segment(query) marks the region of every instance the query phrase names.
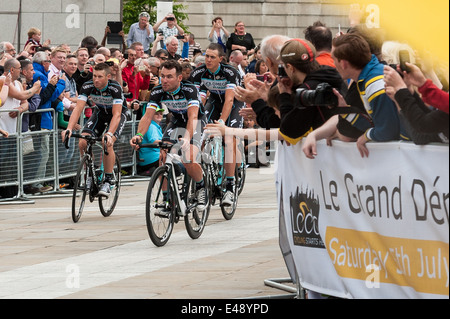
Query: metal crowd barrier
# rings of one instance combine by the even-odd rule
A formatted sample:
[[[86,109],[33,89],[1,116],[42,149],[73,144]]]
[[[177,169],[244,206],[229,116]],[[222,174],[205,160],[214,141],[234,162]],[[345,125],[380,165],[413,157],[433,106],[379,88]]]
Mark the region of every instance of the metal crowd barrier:
[[[54,109],[45,110],[38,110],[34,113],[52,112],[54,130],[45,130],[22,132],[22,122],[24,114],[33,114],[29,111],[17,117],[17,133],[10,134],[8,138],[0,138],[0,188],[10,187],[14,189],[15,196],[8,198],[0,198],[0,204],[34,203],[33,199],[56,196],[66,196],[71,191],[60,188],[60,181],[75,177],[80,159],[77,139],[71,139],[69,143],[69,149],[65,148],[62,142],[61,131],[58,127]],[[123,178],[124,183],[128,183],[134,179],[141,179],[148,180],[148,177],[139,177],[136,172],[136,158],[132,149],[129,144],[131,137],[135,135],[139,123],[133,113],[132,120],[127,122],[120,138],[115,144],[115,150],[120,158],[122,169],[128,169],[130,173]],[[39,183],[53,184],[53,190],[45,193],[29,194],[25,193],[26,187]],[[34,151],[28,154],[23,155],[23,143],[26,136],[31,136],[33,140]],[[100,160],[101,148],[99,144],[94,150],[94,157]],[[48,140],[48,152],[42,152],[41,145]],[[80,119],[80,126],[84,126],[85,119]],[[0,112],[11,112],[4,110],[0,110]],[[44,162],[48,154],[48,160]]]
[[[7,138],[0,137],[0,188],[8,187],[13,188],[14,195],[7,198],[0,198],[0,204],[34,203],[34,199],[61,196],[71,196],[73,192],[60,186],[61,182],[76,176],[80,158],[77,139],[71,139],[69,143],[69,150],[64,147],[61,136],[61,129],[45,130],[22,132],[22,122],[24,114],[33,114],[30,112],[26,112],[17,117],[17,133],[12,134]],[[137,172],[137,162],[135,154],[129,144],[129,140],[136,134],[139,123],[135,114],[132,114],[121,135],[115,144],[115,151],[119,156],[123,173],[122,184],[128,186],[135,181],[150,180],[149,176],[139,176]],[[48,192],[31,194],[26,192],[27,188],[33,185],[45,183],[53,186],[53,190]],[[34,151],[28,154],[23,155],[23,142],[29,136],[33,138]],[[53,108],[43,110],[38,110],[34,113],[52,112],[53,127],[57,129],[57,114]],[[273,163],[275,146],[266,151],[267,161]],[[94,156],[100,162],[101,148],[98,144],[94,149]],[[83,127],[87,118],[82,117],[79,124]],[[48,147],[41,148],[44,142]],[[4,110],[0,110],[0,112],[11,112]],[[162,128],[165,123],[161,123]],[[100,166],[99,162],[95,164]]]

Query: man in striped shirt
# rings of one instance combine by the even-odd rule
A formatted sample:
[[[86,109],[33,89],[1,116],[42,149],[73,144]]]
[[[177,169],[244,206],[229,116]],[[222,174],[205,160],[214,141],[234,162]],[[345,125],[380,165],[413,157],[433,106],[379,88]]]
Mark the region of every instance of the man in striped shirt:
[[[346,34],[333,39],[332,56],[338,71],[344,80],[350,79],[356,82],[358,89],[366,110],[373,122],[373,127],[357,127],[366,133],[359,137],[356,144],[359,151],[362,157],[370,155],[365,144],[370,141],[380,142],[396,140],[409,140],[408,136],[401,124],[397,108],[393,101],[389,98],[385,91],[384,73],[384,65],[379,62],[375,55],[371,55],[369,45],[365,39],[358,35],[354,34]],[[353,125],[358,126],[357,120]],[[367,125],[368,121],[364,121],[364,125]]]

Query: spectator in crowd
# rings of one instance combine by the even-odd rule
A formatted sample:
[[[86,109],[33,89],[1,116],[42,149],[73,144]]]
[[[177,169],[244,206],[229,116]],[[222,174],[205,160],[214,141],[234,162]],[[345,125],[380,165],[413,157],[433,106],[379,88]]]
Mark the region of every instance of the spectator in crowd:
[[[111,55],[111,57],[116,59],[120,62],[118,63],[122,63],[122,62],[124,58],[123,54],[121,50],[117,48],[112,48],[110,49]]]
[[[254,54],[250,56],[249,55],[248,62],[249,60],[248,65],[245,70],[245,73],[256,73],[255,69],[256,65],[257,62],[262,60],[260,45],[258,45],[254,50]]]
[[[159,148],[139,148],[139,158],[144,161],[137,163],[137,171],[138,175],[147,176],[151,176],[156,168],[159,167],[159,162],[160,152]],[[160,125],[163,118],[163,115],[165,110],[161,108],[157,108],[152,120],[151,124],[148,130],[144,136],[142,142],[144,144],[158,143],[162,141],[163,134],[162,129]]]
[[[255,64],[254,73],[258,75],[262,75],[269,71],[268,70],[266,63],[262,60],[260,60]]]
[[[356,144],[359,151],[362,157],[370,155],[366,145],[367,141],[379,141],[377,142],[405,139],[409,139],[401,126],[397,110],[395,105],[391,99],[387,96],[384,88],[385,84],[383,77],[383,64],[380,63],[376,56],[372,54],[368,43],[362,36],[355,34],[346,34],[333,39],[332,55],[337,69],[341,75],[346,80],[351,79],[357,83],[360,94],[366,109],[372,120],[374,126],[366,129],[365,133],[359,137]]]
[[[37,59],[33,65],[35,69],[34,81],[35,80],[40,78],[43,92],[48,92],[47,86],[49,86],[51,82],[53,84],[50,88],[54,88],[53,93],[45,96],[45,98],[41,92],[41,104],[39,109],[47,110],[52,108],[52,105],[64,91],[66,87],[66,77],[62,71],[65,64],[67,54],[63,48],[57,47],[52,51],[50,59],[51,63],[48,73],[47,73],[42,65],[38,63]],[[45,178],[46,172],[47,162],[49,158],[50,146],[49,141],[50,135],[45,134],[40,136],[39,149],[41,157],[37,169],[37,178],[41,180]],[[40,130],[53,130],[53,115],[51,111],[41,113]],[[52,186],[44,186],[41,184],[36,184],[32,187],[38,188],[40,192],[45,192],[51,190]]]
[[[127,83],[129,93],[133,95],[126,99],[128,108],[141,112],[137,115],[142,116],[142,111],[140,107],[139,102],[135,103],[131,103],[134,101],[139,101],[141,96],[141,91],[146,91],[149,89],[151,72],[148,63],[145,59],[136,59],[136,51],[130,47],[127,51],[128,51],[128,56],[127,63],[126,67],[122,69],[122,77],[123,81]],[[136,68],[136,62],[137,60],[140,66]],[[142,64],[139,62],[142,61]]]
[[[228,52],[231,52],[235,50],[241,50],[242,52],[246,52],[250,55],[254,54],[254,49],[256,46],[253,38],[251,34],[245,31],[245,25],[243,21],[238,21],[235,25],[234,33],[231,34],[227,41],[226,47]]]
[[[271,86],[276,85],[276,76],[278,73],[278,67],[281,62],[280,55],[280,51],[285,42],[291,38],[281,35],[272,35],[264,38],[261,43],[261,55],[267,66],[271,75],[269,80],[264,83],[257,81],[255,77],[251,74],[247,74],[246,78],[254,80],[246,80],[245,88],[240,87],[236,88],[236,95],[238,100],[245,101],[247,105],[251,105],[251,109],[247,108],[243,108],[241,111],[241,116],[256,116],[256,123],[261,127],[267,129],[280,127],[280,117],[275,114],[275,110],[267,104],[269,93]]]
[[[4,68],[6,76],[0,77],[0,84],[2,87],[7,85],[8,87],[7,97],[4,101],[2,100],[1,110],[10,112],[0,112],[0,127],[9,134],[17,133],[18,123],[18,119],[20,119],[20,114],[26,112],[28,109],[28,103],[27,99],[32,97],[40,88],[40,83],[38,82],[30,90],[24,91],[23,88],[22,83],[18,81],[21,74],[21,64],[16,58],[11,58],[5,62]],[[0,179],[3,180],[11,178],[11,169],[16,161],[16,157],[17,149],[15,143],[4,149],[0,149],[0,156],[1,160],[0,171]],[[17,193],[17,187],[13,186],[7,186],[9,187],[0,188],[0,196],[8,198],[14,197]]]
[[[411,127],[411,137],[416,144],[425,144],[431,142],[438,142],[449,143],[449,114],[440,110],[432,110],[428,108],[418,94],[414,91],[414,86],[409,80],[408,73],[405,71],[401,72],[400,67],[396,70],[389,66],[384,66],[384,73],[386,88],[386,92],[397,105],[401,114],[406,120]],[[412,69],[415,74],[420,73],[420,68],[408,62],[407,66]],[[399,71],[404,76],[405,82],[401,77]],[[418,137],[415,132],[422,133]]]
[[[200,66],[201,65],[205,63],[205,57],[204,55],[200,55],[196,57],[193,62],[195,68]]]
[[[335,67],[334,62],[331,56],[332,42],[333,36],[331,30],[323,23],[317,20],[313,25],[306,28],[305,32],[305,39],[311,42],[315,48],[317,52],[316,61],[321,65],[326,65],[331,67]]]
[[[20,116],[20,114],[26,112],[28,109],[28,99],[38,92],[40,88],[40,82],[37,82],[30,90],[24,91],[22,83],[18,81],[21,74],[21,64],[18,60],[13,58],[6,61],[4,66],[5,70],[5,74],[10,75],[10,81],[8,93],[8,97],[4,101],[1,107],[2,110],[10,110],[10,112],[0,112],[0,126],[10,134],[16,133],[18,124],[17,120]],[[6,77],[2,76],[1,78],[3,83],[9,83],[5,81]]]
[[[33,27],[29,29],[28,34],[28,39],[24,47],[28,47],[26,46],[30,43],[38,47],[46,47],[50,45],[51,41],[48,39],[42,44],[40,43],[41,39],[42,33],[41,35],[41,30],[35,27]]]
[[[67,121],[76,105],[77,97],[78,97],[77,90],[77,86],[74,78],[73,77],[78,67],[78,60],[76,56],[71,54],[66,57],[66,61],[63,69],[66,77],[66,88],[65,88],[63,100],[62,100],[64,108],[63,117],[65,121]]]
[[[91,66],[92,65],[88,64],[89,58],[89,53],[87,48],[78,48],[76,52],[75,53],[77,60],[77,69],[73,75],[72,77],[73,77],[76,83],[77,91],[79,92],[83,84],[91,79],[92,79],[92,74],[89,70]]]
[[[94,63],[94,65],[98,64],[103,63],[106,61],[106,57],[102,54],[97,53],[93,56],[92,60]],[[91,66],[91,70],[92,72],[92,68]]]
[[[159,59],[161,64],[168,60],[168,53],[166,49],[158,49],[160,50],[156,50],[154,55],[153,56]]]
[[[36,47],[31,43],[29,43],[23,51],[18,54],[14,46],[14,45],[9,42],[0,42],[0,59],[2,54],[6,58],[3,62],[10,58],[15,58],[20,60],[22,58],[26,58],[33,57],[31,56],[35,53]],[[2,63],[1,60],[0,63]]]
[[[235,50],[231,52],[229,58],[229,64],[238,70],[242,78],[243,77],[245,76],[245,73],[242,68],[241,64],[244,58],[244,56],[241,50]]]
[[[200,43],[196,42],[195,39],[195,35],[191,33],[189,35],[189,42],[188,40],[189,50],[188,57],[191,61],[194,55],[194,50],[202,50],[201,47]]]
[[[144,58],[145,53],[143,44],[139,42],[134,42],[128,47],[131,49],[135,51],[136,53],[136,59]]]
[[[188,82],[189,82],[191,73],[192,73],[193,69],[193,67],[191,63],[186,61],[181,63],[182,68],[182,72],[183,80],[181,81]]]
[[[168,13],[165,17],[156,23],[153,27],[154,32],[161,33],[164,37],[164,42],[166,42],[166,47],[167,45],[167,38],[171,37],[172,36],[176,38],[176,36],[184,36],[185,32],[184,31],[178,24],[174,14],[172,13]],[[177,52],[175,52],[179,55],[181,55],[182,51],[182,45],[183,44],[179,43]],[[166,26],[161,26],[162,22],[166,22]]]
[[[33,64],[30,60],[24,60],[20,62],[21,66],[21,74],[25,80],[25,85],[24,90],[32,90],[34,85],[39,86],[40,90],[40,82],[33,83],[33,77],[35,73],[34,69]],[[28,112],[35,112],[38,108],[40,104],[41,100],[40,96],[36,91],[28,100]],[[22,132],[27,132],[29,129],[29,114],[24,114],[22,117]]]
[[[176,37],[172,36],[170,36],[166,38],[165,43],[168,54],[168,60],[173,60],[178,61],[183,57],[176,52],[178,52],[179,42]]]
[[[319,84],[326,83],[343,93],[346,91],[346,85],[339,74],[336,69],[328,66],[320,66],[315,59],[316,51],[314,47],[309,41],[301,39],[293,39],[285,43],[280,52],[280,58],[283,63],[287,77],[279,75],[278,87],[280,92],[279,103],[281,117],[280,132],[285,140],[294,145],[314,129],[319,127],[335,114],[336,108],[331,109],[327,106],[321,105],[313,105],[314,101],[305,102],[295,94],[297,89],[315,90]]]
[[[105,60],[105,61],[110,59],[111,57],[111,52],[109,48],[105,47],[99,47],[97,50],[96,54],[102,54],[104,56]]]
[[[230,33],[223,25],[223,20],[221,17],[217,17],[212,20],[212,27],[208,35],[208,40],[212,43],[217,43],[221,45],[222,46],[225,53],[227,52],[227,46],[226,46],[228,38],[230,37]]]
[[[93,57],[95,54],[97,50],[98,42],[93,36],[85,36],[87,37],[83,38],[81,42],[79,47],[82,48],[87,48],[88,50],[89,57]]]

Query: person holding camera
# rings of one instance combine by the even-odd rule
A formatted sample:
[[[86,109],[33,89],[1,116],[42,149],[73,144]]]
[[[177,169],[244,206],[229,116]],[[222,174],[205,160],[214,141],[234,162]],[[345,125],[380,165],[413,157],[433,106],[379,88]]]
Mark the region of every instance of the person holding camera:
[[[156,23],[153,27],[154,32],[164,35],[163,41],[167,43],[166,41],[168,37],[173,36],[180,40],[180,39],[184,39],[184,31],[178,24],[174,14],[169,12],[165,17]],[[179,43],[177,52],[178,56],[182,54],[182,45],[183,44]],[[164,27],[160,25],[165,22],[167,23]]]
[[[369,153],[366,143],[370,141],[381,142],[396,140],[409,140],[409,136],[406,132],[405,128],[401,123],[397,109],[394,103],[386,93],[385,89],[384,70],[384,64],[380,63],[375,54],[372,54],[369,44],[362,36],[357,34],[348,33],[333,39],[332,56],[335,62],[336,68],[343,78],[346,80],[350,79],[356,82],[360,96],[364,104],[366,110],[372,121],[373,126],[366,129],[356,142],[357,147],[362,157],[368,157]]]
[[[345,92],[346,85],[339,73],[332,67],[319,65],[315,59],[316,53],[316,49],[309,41],[301,39],[293,39],[286,42],[281,49],[280,54],[281,62],[278,73],[279,103],[281,119],[280,128],[280,133],[286,141],[292,144],[296,144],[313,130],[319,127],[323,124],[336,113],[337,99],[334,93],[333,88],[337,89],[341,94]]]

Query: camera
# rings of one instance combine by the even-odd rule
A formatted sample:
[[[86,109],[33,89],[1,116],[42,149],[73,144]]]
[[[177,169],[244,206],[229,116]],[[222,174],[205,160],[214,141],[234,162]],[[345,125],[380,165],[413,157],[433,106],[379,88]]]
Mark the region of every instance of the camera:
[[[177,35],[176,38],[179,39],[184,39],[184,35]]]
[[[333,87],[329,84],[324,82],[318,85],[315,90],[308,90],[304,88],[298,88],[296,91],[296,100],[299,106],[307,107],[311,106],[315,106],[334,107],[338,106],[338,100],[337,96],[333,93]]]
[[[114,62],[112,61],[105,61],[106,64],[111,67],[114,66]]]
[[[279,64],[278,69],[278,75],[280,78],[287,77],[288,77],[288,76],[284,67],[282,64]]]
[[[258,75],[257,74],[256,79],[262,82],[268,81],[268,76],[266,75]]]
[[[175,18],[173,17],[167,17],[166,20],[169,21],[175,21]]]
[[[406,62],[410,63],[410,56],[408,51],[406,50],[400,50],[399,53],[400,69],[403,71],[405,71],[410,74],[411,70],[406,64]]]

